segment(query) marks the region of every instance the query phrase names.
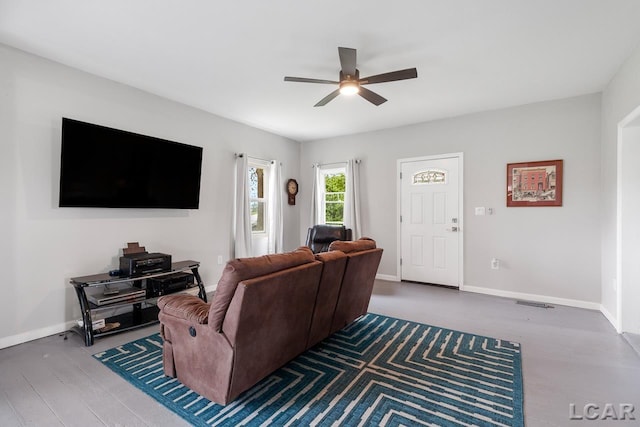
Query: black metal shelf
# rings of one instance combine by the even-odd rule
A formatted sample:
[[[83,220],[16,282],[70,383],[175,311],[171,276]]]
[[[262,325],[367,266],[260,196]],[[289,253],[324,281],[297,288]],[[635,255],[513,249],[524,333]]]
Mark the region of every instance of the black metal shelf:
[[[115,284],[145,280],[150,278],[167,276],[172,274],[191,270],[196,282],[192,287],[174,292],[179,293],[198,287],[198,295],[203,301],[207,300],[204,285],[198,272],[199,262],[190,260],[173,263],[169,271],[152,273],[133,277],[112,277],[105,273],[95,275],[72,278],[70,281],[76,292],[82,312],[82,327],[72,327],[72,330],[84,336],[86,346],[92,346],[96,338],[150,325],[158,322],[158,310],[156,303],[158,296],[133,298],[129,300],[121,301],[110,304],[98,305],[88,301],[86,289]],[[107,310],[122,309],[131,307],[130,311],[114,315],[105,319],[106,324],[120,323],[118,327],[102,332],[93,329],[92,314]]]
[[[137,298],[111,304],[97,305],[91,302],[89,302],[90,309],[93,311],[97,311],[104,310],[114,309],[131,306],[133,304],[145,302],[149,302],[152,300],[145,297]]]

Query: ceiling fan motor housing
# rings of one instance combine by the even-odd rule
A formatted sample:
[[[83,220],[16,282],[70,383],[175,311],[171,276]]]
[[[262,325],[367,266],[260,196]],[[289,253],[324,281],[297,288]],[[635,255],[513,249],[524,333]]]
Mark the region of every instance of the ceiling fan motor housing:
[[[359,79],[359,70],[356,69],[355,74],[356,75],[346,75],[341,71],[339,72],[340,76],[339,80],[341,83],[345,82],[356,81],[356,83]]]

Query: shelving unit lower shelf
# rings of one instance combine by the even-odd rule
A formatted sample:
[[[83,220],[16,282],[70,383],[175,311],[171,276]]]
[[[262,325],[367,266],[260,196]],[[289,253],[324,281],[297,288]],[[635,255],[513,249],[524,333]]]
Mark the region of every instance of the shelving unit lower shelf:
[[[120,314],[105,318],[106,327],[104,332],[100,330],[93,330],[93,337],[97,338],[123,332],[129,330],[147,326],[158,323],[158,316],[159,310],[157,306],[152,305],[135,312],[133,311]],[[76,326],[73,328],[77,328],[77,332],[82,335],[84,333],[83,328]],[[120,325],[109,329],[108,327],[116,323]]]
[[[197,289],[198,296],[206,302],[206,292],[198,271],[199,263],[195,261],[180,261],[172,264],[171,270],[163,272],[158,272],[132,277],[112,277],[107,274],[102,274],[72,278],[70,283],[74,286],[82,312],[82,326],[75,326],[71,329],[84,337],[86,347],[93,345],[95,338],[106,336],[133,329],[147,326],[158,322],[158,316],[159,310],[156,304],[158,296],[143,297],[129,300],[121,301],[110,304],[98,305],[89,301],[87,297],[87,288],[96,288],[100,287],[107,288],[112,285],[135,285],[143,290],[147,279],[172,275],[190,270],[194,277],[196,283],[191,287],[177,291],[174,293],[187,292],[192,293]],[[98,318],[105,318],[105,327],[96,330],[92,328],[94,315]],[[113,314],[103,314],[109,310],[113,310]]]

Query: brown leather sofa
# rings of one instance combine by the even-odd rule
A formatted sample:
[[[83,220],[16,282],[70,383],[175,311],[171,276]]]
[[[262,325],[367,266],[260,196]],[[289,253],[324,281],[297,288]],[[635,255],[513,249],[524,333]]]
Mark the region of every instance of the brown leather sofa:
[[[168,295],[158,300],[160,322],[163,339],[163,358],[164,372],[213,402],[225,405],[275,370],[366,312],[382,252],[371,239],[362,239],[354,242],[334,242],[335,247],[327,253],[315,255],[306,246],[288,253],[232,260],[227,263],[211,303],[206,303],[193,295]]]

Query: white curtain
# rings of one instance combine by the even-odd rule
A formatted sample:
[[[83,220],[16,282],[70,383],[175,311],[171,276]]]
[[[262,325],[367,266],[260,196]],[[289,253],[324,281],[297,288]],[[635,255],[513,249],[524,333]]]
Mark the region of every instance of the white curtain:
[[[283,246],[283,199],[282,195],[284,191],[281,174],[281,164],[277,161],[272,161],[269,174],[268,215],[268,253],[280,253],[284,251]]]
[[[234,249],[236,258],[248,257],[252,256],[252,237],[249,198],[248,167],[248,160],[246,155],[238,155],[236,159],[235,194],[234,219]]]
[[[313,183],[311,189],[311,198],[310,221],[309,227],[313,227],[315,225],[320,224],[324,222],[320,217],[321,205],[320,207],[318,184],[319,186],[319,174],[320,172],[318,164],[313,164]]]
[[[344,221],[345,227],[351,229],[353,239],[356,240],[362,237],[361,221],[360,216],[361,211],[360,206],[360,190],[359,167],[360,161],[352,159],[347,162],[346,171],[346,184],[345,193],[344,216]]]

